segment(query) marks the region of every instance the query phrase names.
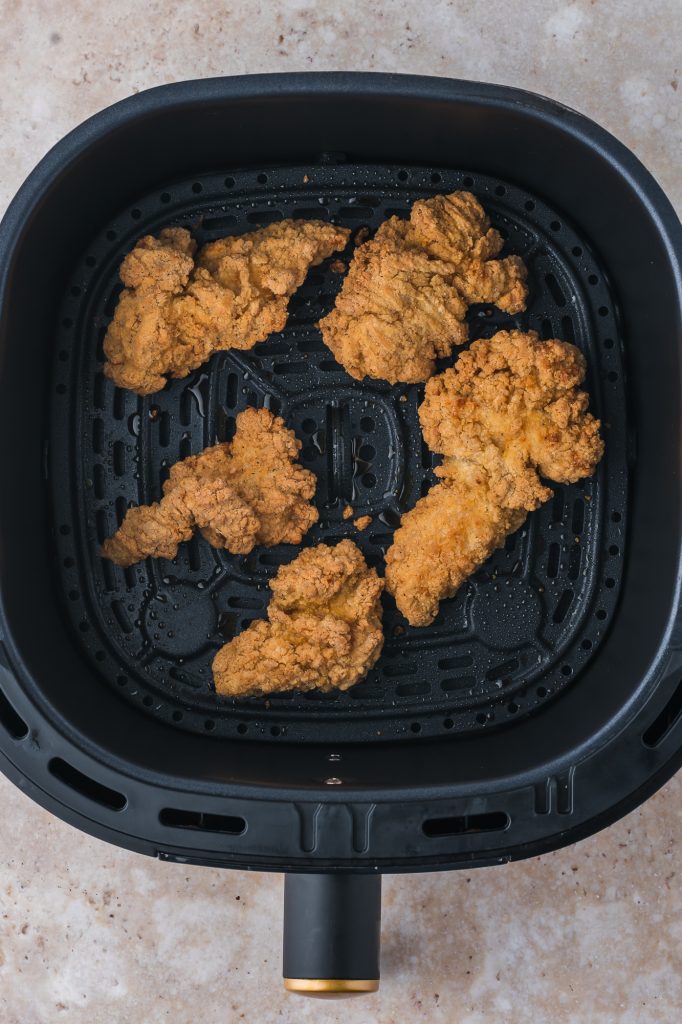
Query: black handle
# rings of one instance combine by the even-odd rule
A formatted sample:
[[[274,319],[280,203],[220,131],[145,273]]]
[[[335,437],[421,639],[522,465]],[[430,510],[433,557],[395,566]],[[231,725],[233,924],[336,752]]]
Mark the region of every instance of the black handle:
[[[381,875],[290,874],[285,876],[284,905],[283,971],[285,986],[288,990],[308,995],[337,996],[366,993],[378,990],[380,973],[379,968],[381,907]]]

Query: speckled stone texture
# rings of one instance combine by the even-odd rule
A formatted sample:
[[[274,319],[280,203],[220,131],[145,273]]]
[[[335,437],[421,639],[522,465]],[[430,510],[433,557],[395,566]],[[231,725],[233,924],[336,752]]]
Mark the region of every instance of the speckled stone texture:
[[[395,877],[384,880],[383,985],[379,995],[344,1003],[309,1002],[282,992],[280,978],[282,878],[162,864],[101,844],[51,817],[4,780],[0,780],[0,1024],[197,1024],[333,1022],[403,1024],[406,1020],[466,1024],[675,1024],[682,1019],[682,776],[637,811],[596,838],[534,861],[472,872]],[[592,116],[620,137],[652,170],[679,209],[682,204],[680,97],[682,9],[678,0],[610,0],[405,3],[400,0],[291,0],[273,3],[106,0],[102,3],[1,0],[0,13],[0,135],[3,145],[0,209],[43,153],[74,125],[102,107],[143,88],[184,78],[252,72],[315,69],[389,70],[498,81],[545,93]]]

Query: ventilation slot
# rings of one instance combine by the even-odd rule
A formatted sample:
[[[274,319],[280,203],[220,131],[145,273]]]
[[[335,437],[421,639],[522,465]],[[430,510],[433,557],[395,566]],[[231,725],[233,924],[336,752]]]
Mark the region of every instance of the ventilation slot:
[[[223,834],[240,835],[246,831],[246,821],[243,817],[213,814],[174,808],[163,808],[158,816],[162,825],[177,828]]]
[[[231,441],[236,433],[236,421],[235,417],[229,414],[224,407],[220,406],[217,411],[216,422],[216,433],[217,441],[222,442]],[[184,441],[189,439],[182,439]]]
[[[555,493],[552,504],[552,521],[557,523],[562,522],[564,507],[564,495],[562,490],[557,490]]]
[[[293,362],[289,363],[282,363],[274,365],[274,372],[278,375],[293,375],[305,373],[308,369],[308,364],[304,362]]]
[[[379,700],[384,696],[383,691],[370,683],[366,684],[360,684],[353,687],[347,692],[351,700]]]
[[[470,666],[473,662],[473,658],[469,655],[463,655],[458,657],[441,659],[438,662],[438,668],[442,670],[451,670],[459,668],[464,668]]]
[[[117,600],[112,602],[111,607],[112,612],[117,621],[119,626],[123,633],[128,634],[133,633],[133,627],[129,619],[122,602]]]
[[[562,332],[562,340],[571,343],[575,343],[575,334],[572,320],[570,316],[563,316],[561,320]]]
[[[417,670],[417,666],[415,662],[404,661],[393,665],[386,665],[383,669],[383,674],[387,677],[394,677],[414,675]]]
[[[557,542],[550,545],[547,564],[547,576],[552,579],[556,578],[559,569],[560,553],[560,546]]]
[[[264,603],[262,599],[239,595],[229,597],[227,603],[229,607],[247,610],[258,610],[262,609]]]
[[[95,515],[95,522],[97,538],[101,546],[109,536],[109,531],[107,514],[104,509],[98,509]]]
[[[236,404],[238,393],[239,377],[234,373],[230,373],[227,378],[226,401],[226,405],[230,408],[234,408]]]
[[[116,498],[115,505],[116,517],[118,526],[121,526],[128,510],[127,502],[124,496],[120,495]]]
[[[581,546],[578,544],[574,544],[571,548],[569,553],[568,572],[568,576],[571,581],[575,581],[578,579],[579,575],[581,559]]]
[[[195,533],[188,543],[187,546],[189,565],[191,570],[197,572],[201,567],[201,553],[198,534]]]
[[[25,722],[14,709],[0,689],[0,722],[10,736],[14,739],[19,740],[24,738],[28,733],[28,726]]]
[[[379,533],[370,535],[370,539],[373,544],[384,549],[390,544],[393,539],[393,535],[389,533]]]
[[[180,422],[182,426],[189,426],[191,422],[192,410],[192,396],[187,388],[180,396],[179,413]]]
[[[292,215],[293,218],[299,218],[316,220],[323,219],[329,212],[321,205],[314,208],[312,207],[298,207],[293,210]]]
[[[100,464],[95,464],[93,471],[93,486],[95,497],[99,500],[103,499],[105,491],[105,474],[103,466]]]
[[[102,454],[104,446],[104,423],[102,419],[96,418],[93,422],[92,432],[93,431],[92,443],[93,449],[96,454]]]
[[[113,446],[112,453],[112,458],[113,468],[115,476],[120,477],[124,475],[126,470],[125,463],[125,445],[120,441],[116,441]]]
[[[558,602],[553,615],[553,622],[559,624],[563,622],[567,614],[574,596],[574,592],[569,589],[563,590],[563,592]]]
[[[566,304],[566,300],[564,294],[559,285],[554,275],[550,273],[545,276],[545,281],[550,292],[558,307],[564,307]]]
[[[258,350],[260,356],[271,356],[286,355],[290,353],[291,347],[288,343],[281,341],[264,342]],[[239,379],[232,373],[228,379],[232,378],[236,381]],[[228,403],[234,406],[235,400],[234,398]],[[235,399],[236,397],[236,383],[235,385]],[[229,398],[229,390],[228,392],[228,400]]]
[[[396,694],[400,697],[408,697],[425,695],[430,692],[430,685],[426,682],[413,682],[409,683],[401,683],[396,686]]]
[[[459,835],[502,831],[508,828],[510,824],[510,818],[505,812],[489,812],[489,813],[428,819],[423,822],[422,829],[426,836],[432,838],[438,838]]]
[[[654,748],[660,744],[677,723],[682,713],[682,682],[680,682],[668,703],[654,721],[644,733],[642,737],[644,743],[647,747]]]
[[[365,206],[355,205],[340,208],[338,212],[338,216],[340,220],[370,220],[374,212],[372,206]]]
[[[473,687],[475,680],[475,676],[460,676],[462,677],[448,678],[441,681],[441,689],[446,692]]]
[[[106,382],[106,380],[102,374],[97,374],[95,378],[93,396],[93,401],[94,407],[100,410],[104,408],[104,397]]]
[[[278,210],[251,211],[247,216],[248,222],[252,224],[267,225],[279,221],[283,219],[283,213]]]
[[[325,351],[326,347],[320,339],[314,337],[307,339],[298,340],[297,347],[300,353],[311,353]]]
[[[112,810],[119,811],[125,807],[127,802],[126,797],[121,793],[105,786],[81,772],[67,762],[59,758],[52,758],[48,765],[50,773],[65,785],[88,799]]]
[[[583,498],[581,497],[576,500],[573,507],[572,524],[572,530],[574,535],[578,536],[582,533],[584,526],[585,507]]]
[[[125,417],[126,411],[126,395],[125,391],[119,388],[115,388],[113,402],[113,415],[116,420],[121,420]]]
[[[167,447],[170,441],[170,417],[168,412],[164,412],[160,418],[159,427],[159,443],[161,447]]]
[[[203,219],[202,227],[205,232],[219,231],[236,223],[238,219],[233,215],[225,215],[221,216]]]
[[[110,560],[102,558],[100,561],[104,583],[105,592],[112,592],[118,589],[117,586],[113,564]]]

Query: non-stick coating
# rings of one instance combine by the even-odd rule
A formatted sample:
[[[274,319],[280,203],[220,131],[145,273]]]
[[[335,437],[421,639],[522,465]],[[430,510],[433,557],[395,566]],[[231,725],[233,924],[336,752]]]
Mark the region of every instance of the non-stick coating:
[[[569,685],[598,649],[616,605],[624,556],[627,463],[625,383],[616,303],[596,256],[560,211],[511,183],[460,169],[352,165],[331,153],[323,165],[231,171],[170,183],[135,201],[93,238],[76,267],[62,307],[55,350],[50,459],[51,496],[64,601],[79,641],[101,675],[131,702],[183,729],[258,740],[380,740],[487,730],[527,715]],[[421,441],[417,412],[423,388],[352,380],[334,360],[314,324],[332,305],[341,280],[335,259],[313,270],[291,302],[287,328],[247,353],[221,353],[187,379],[145,399],[116,388],[102,375],[102,339],[119,295],[118,266],[139,236],[170,224],[188,226],[199,243],[288,217],[324,218],[357,229],[374,229],[389,215],[407,216],[414,199],[460,188],[472,189],[505,237],[505,252],[522,255],[530,270],[529,310],[511,319],[492,307],[472,307],[468,318],[472,340],[512,325],[576,343],[587,356],[591,408],[603,419],[607,453],[594,478],[574,486],[554,486],[555,498],[538,511],[442,609],[432,627],[411,629],[385,596],[385,653],[365,681],[345,694],[289,693],[265,700],[217,700],[212,688],[211,662],[218,647],[266,612],[269,580],[279,565],[295,557],[294,547],[259,548],[245,558],[214,550],[197,535],[172,562],[152,559],[124,571],[99,557],[99,547],[133,504],[158,500],[171,463],[232,435],[236,414],[250,404],[281,413],[303,443],[302,460],[318,477],[319,524],[305,537],[305,545],[352,537],[379,571],[398,520],[433,483],[435,459]],[[345,504],[373,519],[361,534],[341,514]]]

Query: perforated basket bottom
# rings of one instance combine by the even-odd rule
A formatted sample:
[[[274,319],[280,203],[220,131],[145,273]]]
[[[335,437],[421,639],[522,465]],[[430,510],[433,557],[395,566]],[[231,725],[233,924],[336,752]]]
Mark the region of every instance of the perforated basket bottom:
[[[199,176],[143,197],[96,236],[75,271],[60,314],[55,352],[49,455],[49,475],[59,576],[77,637],[96,670],[124,697],[179,728],[245,738],[341,742],[446,734],[490,728],[528,713],[563,689],[595,654],[616,604],[624,556],[627,460],[622,348],[614,299],[592,249],[556,211],[515,185],[466,171],[352,165],[328,159],[318,165]],[[200,243],[286,217],[326,218],[355,229],[374,229],[391,214],[406,216],[414,199],[461,188],[473,190],[506,240],[505,252],[521,255],[530,270],[529,310],[511,319],[492,307],[473,307],[469,314],[472,340],[510,325],[575,342],[587,355],[591,407],[605,422],[606,455],[593,479],[575,486],[555,486],[555,498],[538,511],[442,609],[430,628],[411,629],[385,595],[385,650],[366,680],[345,694],[295,693],[238,701],[215,697],[210,664],[218,647],[266,612],[269,578],[297,553],[291,546],[255,550],[245,558],[214,550],[199,537],[182,546],[175,561],[151,560],[124,571],[99,557],[99,544],[116,529],[129,505],[158,500],[170,464],[232,435],[236,414],[247,406],[265,406],[281,414],[303,442],[302,461],[317,474],[320,521],[305,538],[306,546],[352,537],[379,572],[398,519],[432,484],[434,459],[421,441],[417,413],[422,387],[352,381],[324,346],[315,323],[331,308],[342,277],[327,264],[313,270],[291,302],[287,328],[247,353],[220,353],[191,377],[145,399],[116,388],[102,376],[102,340],[120,290],[117,272],[121,259],[141,235],[169,225],[187,225]],[[341,518],[345,503],[374,520],[362,534]]]

